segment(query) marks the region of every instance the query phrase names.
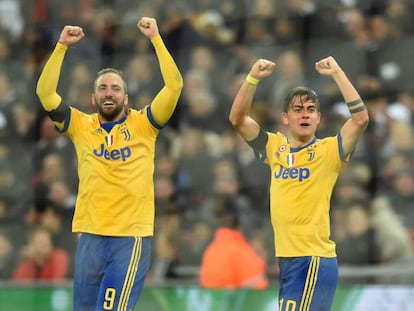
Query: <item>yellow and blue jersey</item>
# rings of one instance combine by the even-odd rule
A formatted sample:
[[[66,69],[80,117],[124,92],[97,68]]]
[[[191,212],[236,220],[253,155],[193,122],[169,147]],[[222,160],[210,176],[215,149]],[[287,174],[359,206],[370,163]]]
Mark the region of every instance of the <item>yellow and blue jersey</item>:
[[[160,128],[151,117],[150,105],[139,111],[130,108],[126,117],[115,124],[108,133],[101,125],[97,114],[86,114],[72,107],[70,111],[70,118],[61,131],[73,141],[78,159],[79,189],[72,227],[74,232],[83,232],[107,236],[152,236],[154,224],[154,195],[153,182],[155,143]]]
[[[340,135],[321,139],[314,138],[308,145],[300,148],[291,148],[287,139],[284,135],[279,133],[267,133],[268,137],[265,150],[257,151],[261,160],[269,166],[271,171],[270,200],[271,221],[274,229],[276,256],[281,257],[288,257],[311,256],[336,257],[335,244],[330,238],[330,220],[329,215],[331,195],[339,173],[344,164],[341,148]]]
[[[150,38],[159,61],[164,85],[149,105],[140,110],[129,109],[124,117],[114,122],[100,123],[98,114],[86,114],[73,107],[65,105],[56,90],[64,57],[69,47],[58,42],[43,70],[37,85],[36,92],[43,107],[48,113],[59,131],[65,134],[72,140],[77,154],[79,182],[77,201],[73,218],[72,231],[81,233],[75,259],[74,294],[74,309],[79,310],[132,310],[140,295],[150,263],[151,251],[151,243],[154,227],[154,185],[153,181],[156,140],[160,129],[168,122],[174,111],[183,86],[182,77],[173,59],[166,48],[160,35]]]

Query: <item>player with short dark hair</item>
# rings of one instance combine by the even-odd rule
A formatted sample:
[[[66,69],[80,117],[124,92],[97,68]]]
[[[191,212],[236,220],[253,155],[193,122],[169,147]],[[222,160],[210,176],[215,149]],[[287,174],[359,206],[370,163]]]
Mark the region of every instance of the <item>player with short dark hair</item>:
[[[88,114],[66,104],[56,92],[63,59],[69,47],[85,37],[82,28],[77,26],[65,26],[60,35],[59,40],[44,68],[37,84],[37,93],[43,106],[59,131],[68,136],[74,144],[78,158],[79,189],[72,227],[74,232],[81,233],[76,254],[74,282],[74,311],[122,310],[132,310],[136,304],[141,292],[150,263],[151,239],[154,229],[154,187],[153,183],[155,144],[159,132],[168,122],[174,111],[183,87],[182,77],[174,61],[163,42],[155,19],[143,16],[137,25],[140,31],[151,40],[158,58],[164,86],[150,103],[139,111],[128,107],[127,86],[121,72],[113,68],[106,68],[99,72],[94,84],[92,99],[98,113]]]
[[[316,63],[315,68],[320,74],[331,76],[336,83],[344,99],[347,103],[351,116],[335,136],[318,139],[315,135],[321,116],[319,100],[315,92],[307,87],[296,87],[287,94],[281,118],[282,123],[287,127],[287,134],[266,132],[260,126],[249,114],[256,89],[260,80],[272,74],[276,64],[266,59],[259,59],[254,64],[234,99],[229,118],[231,123],[241,136],[254,150],[259,160],[270,167],[271,175],[270,193],[271,221],[273,226],[276,255],[279,259],[280,271],[279,311],[295,310],[326,311],[331,308],[338,280],[338,265],[336,257],[335,244],[330,238],[330,200],[336,180],[345,163],[350,159],[352,153],[369,122],[368,112],[359,94],[333,57],[329,56]]]

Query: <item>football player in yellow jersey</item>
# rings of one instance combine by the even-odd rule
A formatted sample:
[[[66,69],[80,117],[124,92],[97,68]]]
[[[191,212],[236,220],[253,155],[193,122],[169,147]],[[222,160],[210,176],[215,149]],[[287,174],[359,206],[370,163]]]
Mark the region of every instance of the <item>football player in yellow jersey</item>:
[[[138,29],[151,41],[157,55],[164,84],[151,103],[139,111],[128,107],[127,86],[121,71],[113,68],[105,68],[99,72],[95,81],[92,97],[97,113],[87,114],[67,105],[57,93],[57,86],[64,57],[69,47],[85,37],[82,28],[75,26],[64,26],[54,50],[44,67],[37,85],[37,93],[43,106],[59,131],[68,136],[74,144],[78,159],[79,188],[72,226],[73,232],[80,233],[79,243],[76,254],[74,282],[74,311],[125,310],[133,310],[139,298],[150,263],[151,242],[154,226],[154,195],[153,182],[155,143],[160,130],[172,116],[182,90],[183,82],[180,72],[160,36],[156,20],[148,17],[143,17],[137,24]]]
[[[279,311],[327,311],[331,308],[338,280],[338,264],[336,258],[335,244],[330,238],[330,220],[329,215],[331,194],[338,176],[345,162],[347,162],[369,122],[368,112],[359,94],[334,58],[330,56],[315,63],[315,69],[322,75],[328,75],[335,81],[349,109],[351,116],[338,132],[336,136],[318,139],[315,135],[321,117],[320,104],[316,93],[307,87],[299,86],[291,90],[285,98],[281,120],[287,128],[287,134],[265,132],[250,115],[251,106],[260,80],[272,74],[276,64],[266,59],[260,59],[255,62],[235,97],[229,116],[230,121],[241,136],[253,149],[258,159],[269,166],[271,173],[270,196],[270,213],[274,234],[276,256],[279,260],[280,270]]]

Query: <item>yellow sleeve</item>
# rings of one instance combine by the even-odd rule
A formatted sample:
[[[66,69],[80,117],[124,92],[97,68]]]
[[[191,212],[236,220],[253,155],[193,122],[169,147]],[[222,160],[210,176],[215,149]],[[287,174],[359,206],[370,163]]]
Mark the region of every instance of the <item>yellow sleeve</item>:
[[[43,69],[37,84],[36,92],[39,98],[42,105],[46,111],[51,111],[57,108],[61,101],[61,97],[57,93],[57,87],[61,69],[64,57],[68,47],[60,43],[57,43],[55,48],[50,57],[46,63]]]
[[[161,126],[166,124],[174,111],[183,87],[183,80],[180,71],[166,47],[160,35],[159,35],[151,39],[152,43],[159,61],[162,76],[165,85],[155,97],[151,104],[151,112],[156,122]]]

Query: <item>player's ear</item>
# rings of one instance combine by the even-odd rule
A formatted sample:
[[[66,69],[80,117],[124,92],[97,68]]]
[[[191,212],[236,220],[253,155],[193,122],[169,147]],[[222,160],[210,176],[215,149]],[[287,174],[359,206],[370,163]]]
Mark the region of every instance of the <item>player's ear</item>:
[[[91,102],[93,106],[96,106],[96,100],[95,95],[93,92],[91,95]]]
[[[125,108],[127,106],[128,106],[129,99],[128,94],[125,94],[124,103]]]
[[[286,112],[282,112],[281,115],[281,121],[283,125],[288,125],[288,117]]]

